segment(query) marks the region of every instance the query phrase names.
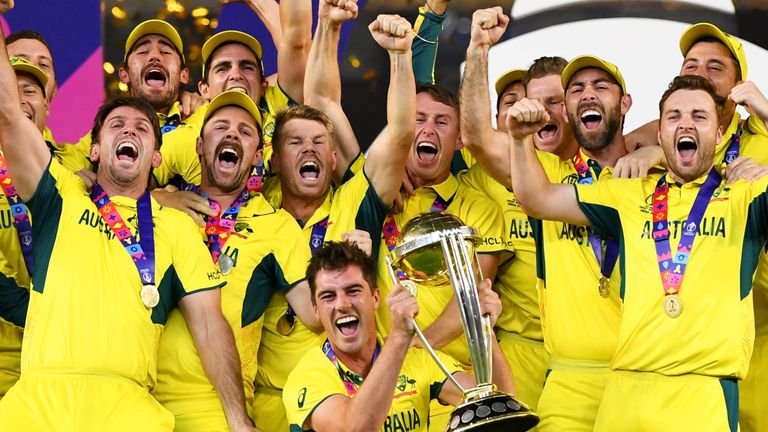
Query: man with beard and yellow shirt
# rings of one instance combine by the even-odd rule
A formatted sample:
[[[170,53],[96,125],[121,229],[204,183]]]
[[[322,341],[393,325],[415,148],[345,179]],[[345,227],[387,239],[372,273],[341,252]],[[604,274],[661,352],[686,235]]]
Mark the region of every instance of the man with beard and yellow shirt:
[[[420,431],[435,430],[428,420],[430,399],[456,405],[461,402],[461,394],[452,383],[446,383],[446,377],[426,350],[410,346],[415,330],[412,322],[419,311],[416,299],[400,285],[394,285],[385,301],[380,300],[380,291],[376,285],[376,263],[356,246],[332,241],[314,255],[306,272],[310,284],[314,309],[328,335],[327,339],[307,352],[289,377],[282,397],[291,422],[291,431],[313,430],[320,432],[343,430]],[[504,392],[514,392],[514,386],[511,372],[492,334],[493,381]],[[491,289],[490,280],[484,280],[477,286],[481,314],[490,316],[492,326],[501,308],[499,298]],[[445,355],[437,354],[453,377],[463,386],[475,386],[474,376],[461,371],[456,361]],[[391,325],[386,340],[377,333],[376,310],[383,302],[390,311]]]
[[[94,122],[94,144],[89,155],[99,163],[96,186],[90,194],[82,181],[52,158],[37,127],[27,117],[20,106],[15,74],[6,57],[5,40],[0,36],[0,123],[0,140],[15,189],[35,215],[33,256],[35,265],[23,343],[22,372],[19,380],[0,402],[0,414],[7,429],[65,430],[172,430],[173,418],[148,394],[156,375],[157,340],[170,310],[178,304],[183,310],[201,356],[226,408],[231,429],[250,430],[245,411],[238,358],[231,332],[220,310],[221,275],[208,260],[206,250],[188,234],[194,231],[194,224],[177,211],[154,204],[146,188],[151,168],[159,163],[160,129],[152,107],[141,99],[119,98],[101,108]]]
[[[256,357],[261,335],[264,310],[274,292],[283,292],[302,321],[311,327],[316,320],[311,311],[308,286],[303,281],[309,255],[300,229],[287,212],[273,208],[255,188],[260,180],[250,175],[260,141],[261,112],[251,98],[239,91],[227,91],[218,95],[209,105],[197,149],[205,167],[200,187],[190,187],[193,191],[206,198],[217,211],[217,217],[206,217],[205,236],[213,261],[218,263],[228,287],[222,293],[222,310],[232,328],[241,361],[246,406],[251,410],[257,367]],[[226,417],[213,386],[207,377],[181,313],[173,310],[160,340],[158,359],[158,379],[152,394],[176,417],[175,431],[227,430]]]
[[[641,179],[611,179],[591,185],[568,186],[550,183],[537,160],[527,138],[546,121],[546,112],[534,100],[519,104],[508,117],[513,165],[513,184],[525,210],[538,218],[563,220],[575,224],[590,224],[596,230],[617,239],[621,249],[621,283],[622,314],[616,350],[611,361],[611,370],[595,424],[595,431],[620,430],[654,431],[663,430],[697,430],[738,431],[738,381],[746,376],[754,337],[754,314],[752,302],[752,276],[768,234],[768,177],[764,176],[753,183],[742,181],[727,185],[714,165],[715,145],[722,141],[722,105],[711,82],[699,76],[677,76],[661,99],[659,139],[670,167],[669,171],[653,174]]]
[[[314,251],[326,241],[345,240],[356,243],[366,236],[373,240],[372,252],[377,254],[379,235],[384,218],[399,189],[407,152],[413,139],[415,95],[411,53],[412,32],[408,21],[398,16],[381,15],[369,27],[376,42],[388,52],[390,59],[390,82],[387,105],[388,127],[369,147],[369,156],[362,169],[338,187],[331,188],[339,140],[355,137],[340,105],[340,85],[337,55],[341,24],[357,16],[356,4],[347,1],[343,10],[331,0],[320,2],[318,26],[309,56],[306,89],[308,100],[315,108],[304,106],[293,107],[278,115],[273,140],[273,165],[277,170],[282,188],[282,208],[289,212],[303,229],[305,246]],[[289,311],[284,295],[276,294],[265,311],[263,334],[258,356],[259,367],[254,405],[255,424],[262,430],[287,430],[289,426],[281,396],[288,375],[306,351],[322,343],[322,338],[302,325]]]

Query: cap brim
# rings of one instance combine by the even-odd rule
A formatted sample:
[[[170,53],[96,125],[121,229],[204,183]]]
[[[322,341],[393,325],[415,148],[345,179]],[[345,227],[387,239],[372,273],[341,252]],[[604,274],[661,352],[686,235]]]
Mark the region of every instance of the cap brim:
[[[126,40],[125,49],[124,62],[127,62],[127,58],[133,47],[138,40],[144,36],[153,34],[162,36],[168,39],[176,49],[180,56],[183,64],[185,61],[183,50],[183,43],[178,32],[173,26],[166,22],[161,20],[152,19],[142,22],[133,29]]]
[[[496,95],[500,96],[506,87],[513,83],[517,81],[523,81],[527,73],[527,69],[518,68],[512,69],[506,72],[499,77],[495,84]]]
[[[710,23],[702,22],[693,25],[686,30],[681,37],[679,45],[681,52],[684,57],[695,43],[704,38],[714,38],[722,42],[729,50],[739,64],[741,71],[741,80],[747,80],[747,66],[742,44],[734,37],[724,32],[714,25]]]
[[[33,64],[28,62],[22,63],[12,63],[12,67],[15,72],[19,73],[19,72],[28,74],[35,78],[40,84],[44,95],[45,95],[45,89],[48,82],[48,75],[44,71]]]
[[[620,72],[616,66],[595,56],[588,55],[584,55],[575,58],[568,63],[561,76],[561,82],[564,89],[567,89],[568,84],[575,73],[586,68],[597,68],[602,70],[609,74],[617,83],[621,88],[623,93],[627,93],[625,82]]]
[[[204,44],[201,51],[201,55],[203,66],[203,77],[204,77],[210,55],[219,47],[228,43],[239,43],[248,47],[256,56],[261,64],[263,50],[261,45],[257,39],[246,33],[234,30],[227,30],[216,34],[208,39]],[[262,66],[262,74],[263,72],[263,64]]]
[[[207,108],[203,123],[205,124],[217,110],[226,106],[237,106],[247,111],[256,121],[260,128],[262,127],[263,121],[260,109],[258,107],[254,101],[246,94],[240,91],[234,90],[230,90],[221,93],[212,99]]]

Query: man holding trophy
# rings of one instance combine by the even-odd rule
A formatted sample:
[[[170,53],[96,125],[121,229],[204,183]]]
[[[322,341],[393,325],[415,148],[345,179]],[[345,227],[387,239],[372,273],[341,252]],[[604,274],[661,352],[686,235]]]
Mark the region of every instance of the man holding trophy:
[[[427,349],[411,347],[415,327],[413,321],[419,310],[415,297],[399,284],[392,288],[386,300],[391,319],[391,326],[386,342],[377,334],[375,313],[380,301],[380,293],[376,283],[375,263],[356,246],[345,243],[329,242],[312,257],[307,272],[314,308],[328,336],[324,344],[307,353],[289,377],[283,392],[283,400],[293,429],[322,431],[367,429],[394,430],[427,431],[430,399],[457,406],[462,400],[462,392],[454,384],[445,384],[446,376],[430,357]],[[501,391],[514,392],[512,373],[494,337],[491,333],[494,382]],[[476,286],[481,314],[489,316],[492,325],[502,310],[498,294],[492,292],[490,280],[486,279]],[[460,371],[460,365],[446,354],[437,353],[451,377],[462,387],[475,387],[475,376]],[[382,390],[392,388],[393,392]]]

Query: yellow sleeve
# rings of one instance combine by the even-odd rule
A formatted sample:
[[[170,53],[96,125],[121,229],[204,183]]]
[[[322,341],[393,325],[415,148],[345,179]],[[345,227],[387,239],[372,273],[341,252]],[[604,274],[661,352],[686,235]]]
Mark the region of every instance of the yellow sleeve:
[[[200,184],[201,169],[200,162],[196,149],[196,142],[197,138],[200,134],[200,128],[192,125],[186,125],[168,133],[163,136],[163,144],[160,149],[162,157],[162,162],[153,172],[159,187],[167,185],[172,179],[178,175],[182,177],[186,183],[197,185]]]
[[[765,122],[756,115],[751,115],[747,120],[747,127],[750,132],[755,135],[761,135],[764,137],[768,137],[768,131],[766,128]]]
[[[290,374],[283,389],[282,396],[288,420],[292,430],[310,430],[305,424],[307,420],[317,407],[330,396],[337,394],[346,395],[344,388],[338,373],[334,366],[324,355],[320,348],[314,348],[304,356]]]
[[[466,224],[479,230],[481,238],[481,242],[477,249],[477,253],[489,253],[514,252],[512,246],[505,241],[505,229],[506,225],[502,211],[499,205],[482,192],[470,189],[464,189],[472,193],[473,197],[462,205],[466,213],[462,218]]]
[[[284,287],[278,287],[279,290],[284,291],[291,288],[300,282],[306,279],[306,271],[311,255],[311,250],[307,247],[303,231],[294,221],[290,214],[280,208],[279,213],[285,216],[288,223],[281,224],[283,227],[276,237],[282,239],[282,243],[275,248],[276,260],[283,274],[288,286]]]
[[[438,399],[443,386],[448,378],[433,359],[426,349],[414,348],[423,360],[423,369],[426,379],[428,379],[430,391],[430,399]],[[452,375],[457,372],[464,372],[465,370],[460,362],[451,356],[440,351],[435,351],[436,355],[447,369]]]
[[[595,231],[615,239],[620,237],[621,224],[619,214],[619,200],[627,196],[626,189],[629,182],[641,181],[637,179],[605,179],[592,184],[574,185],[578,204],[582,211],[586,215]]]

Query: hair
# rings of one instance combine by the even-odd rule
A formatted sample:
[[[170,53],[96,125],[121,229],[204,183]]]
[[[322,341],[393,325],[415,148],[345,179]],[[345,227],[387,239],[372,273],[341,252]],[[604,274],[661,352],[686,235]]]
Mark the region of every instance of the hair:
[[[146,99],[133,97],[118,97],[101,106],[96,114],[91,132],[91,143],[99,143],[99,135],[104,123],[111,112],[117,108],[125,106],[134,108],[146,115],[150,122],[156,141],[155,148],[159,149],[162,144],[162,136],[158,118],[154,109]]]
[[[707,78],[695,75],[676,76],[662,96],[659,103],[659,110],[660,118],[663,113],[664,105],[669,97],[675,92],[681,90],[700,90],[709,94],[715,105],[718,123],[721,121],[723,112],[724,98],[717,95],[713,83]]]
[[[282,130],[289,121],[295,119],[301,119],[314,121],[323,124],[331,137],[334,133],[334,128],[332,123],[328,116],[315,108],[305,105],[298,105],[279,110],[275,118],[274,130],[272,138],[272,145],[274,153],[279,153],[283,143]]]
[[[310,260],[306,273],[306,277],[309,284],[312,304],[316,304],[315,298],[317,287],[316,280],[317,276],[321,270],[343,270],[351,266],[355,266],[360,269],[366,282],[368,283],[372,293],[376,290],[376,263],[364,252],[355,244],[344,242],[329,241],[324,244],[324,246],[315,252]]]
[[[723,41],[715,37],[710,36],[706,36],[696,40],[691,46],[688,51],[694,46],[699,43],[717,43],[723,46],[727,49],[729,54],[731,58],[734,62],[736,69],[736,80],[737,82],[741,80],[741,67],[739,62],[732,52]]]
[[[51,50],[49,45],[44,37],[39,33],[35,31],[29,30],[21,30],[11,33],[6,39],[6,46],[7,46],[19,40],[27,39],[31,39],[36,40],[42,43],[50,53]],[[51,59],[52,63],[53,61],[52,57]]]
[[[221,44],[214,49],[210,54],[207,61],[204,65],[204,69],[203,74],[201,81],[207,84],[210,76],[211,66],[212,68],[212,62],[216,52],[220,49],[228,45],[237,44],[241,45],[245,47],[252,52],[251,48],[244,44],[240,42],[234,41],[230,41]],[[262,68],[262,63],[258,56],[254,51],[254,55],[256,58],[256,63],[259,69],[262,82],[266,79],[264,75],[264,71]]]
[[[425,93],[432,97],[436,101],[453,108],[456,110],[457,114],[460,112],[459,101],[455,95],[443,86],[436,84],[417,84],[416,89],[416,94]]]
[[[555,56],[544,56],[537,59],[531,64],[523,81],[524,86],[527,88],[527,86],[532,79],[542,78],[551,75],[561,75],[568,63],[563,57]]]

